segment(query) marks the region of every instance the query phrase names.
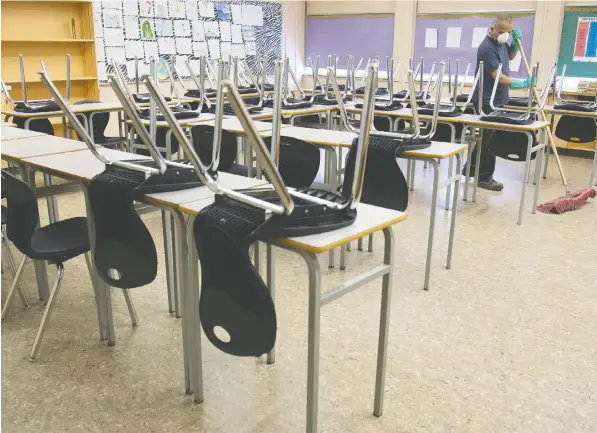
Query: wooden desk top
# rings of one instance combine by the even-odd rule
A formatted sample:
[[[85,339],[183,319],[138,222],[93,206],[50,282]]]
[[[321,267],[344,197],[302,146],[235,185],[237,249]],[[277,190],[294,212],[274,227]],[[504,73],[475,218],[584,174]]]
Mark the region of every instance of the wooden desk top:
[[[19,139],[44,136],[48,136],[47,134],[40,132],[11,127],[5,127],[0,130],[0,140],[3,142]]]
[[[322,113],[333,111],[337,110],[339,108],[335,105],[330,106],[322,105],[313,105],[312,107],[301,109],[282,109],[281,111],[282,117],[288,118],[299,115],[304,115]]]
[[[1,127],[15,127],[17,126],[13,123],[9,122],[3,122],[2,120],[1,125]]]
[[[146,202],[150,204],[157,204],[177,208],[184,204],[209,199],[213,201],[214,193],[206,186],[204,186],[179,191],[150,194],[146,195]],[[252,188],[264,185],[268,184],[264,179],[249,178],[228,173],[218,173],[218,182],[223,187],[231,189],[237,189]]]
[[[190,127],[203,122],[209,121],[215,119],[215,115],[210,113],[202,113],[199,117],[196,118],[180,119],[179,122],[183,127]],[[156,126],[159,128],[168,128],[170,127],[167,121],[162,120],[160,121],[156,121]],[[142,119],[143,126],[150,126],[150,119]],[[132,124],[132,122],[129,118],[126,122],[128,124]]]
[[[393,225],[406,219],[407,215],[406,213],[369,205],[360,202],[357,206],[357,217],[354,223],[348,227],[325,233],[307,236],[284,239],[279,241],[281,245],[300,249],[317,254],[326,252],[352,241],[376,232]],[[179,208],[183,212],[192,215],[196,215],[200,210],[213,203],[213,197],[184,204]]]
[[[240,135],[244,135],[245,131],[242,125],[237,117],[230,117],[223,119],[222,128],[226,130]],[[259,133],[264,132],[271,132],[272,128],[272,122],[252,121]],[[204,123],[205,125],[214,126],[215,124],[215,119]],[[281,128],[286,129],[291,125],[283,124],[282,123]]]
[[[597,119],[597,111],[589,112],[577,111],[573,111],[557,109],[552,105],[544,107],[544,111],[548,114],[562,115],[566,115],[578,117],[588,117]]]
[[[407,119],[412,119],[413,117],[412,110],[409,108],[401,108],[401,109],[389,111],[375,110],[374,113],[375,116],[397,117]],[[451,117],[444,117],[438,116],[438,123],[462,123],[462,114],[461,116]],[[347,112],[356,113],[361,113],[363,109],[352,106],[346,108]],[[432,115],[419,114],[419,117],[421,120],[428,121],[432,120]]]
[[[107,102],[106,103],[101,102],[97,103],[76,104],[78,105],[71,104],[72,110],[77,114],[96,112],[100,112],[119,111],[123,109],[121,103]],[[41,118],[54,117],[62,115],[62,111],[58,111],[34,113],[28,113],[11,110],[2,110],[2,114],[14,117],[25,118],[34,118],[38,117]]]
[[[284,125],[288,127],[281,129],[281,136],[296,138],[320,146],[345,147],[351,147],[353,139],[357,137],[357,134],[347,131],[341,131],[300,127]],[[271,137],[271,130],[259,134],[263,137]]]
[[[84,182],[88,182],[96,175],[104,171],[105,165],[90,152],[88,148],[72,152],[27,158],[21,161],[26,165],[62,178],[80,180]],[[105,155],[112,160],[134,160],[149,159],[148,157],[105,148],[99,150]]]
[[[85,149],[88,150],[87,145],[82,142],[61,137],[57,137],[43,134],[37,136],[15,140],[3,141],[1,148],[2,159],[21,162],[26,158],[80,151]]]
[[[463,124],[481,127],[491,128],[493,127],[498,129],[516,131],[529,131],[536,132],[542,129],[550,128],[550,122],[539,121],[535,121],[531,124],[527,125],[519,125],[494,122],[490,122],[482,120],[480,115],[468,114],[464,114],[458,117]]]
[[[400,158],[406,158],[411,157],[435,159],[446,159],[459,153],[461,153],[467,150],[468,146],[458,143],[439,142],[433,141],[430,147],[424,149],[409,151],[405,152],[398,156]]]

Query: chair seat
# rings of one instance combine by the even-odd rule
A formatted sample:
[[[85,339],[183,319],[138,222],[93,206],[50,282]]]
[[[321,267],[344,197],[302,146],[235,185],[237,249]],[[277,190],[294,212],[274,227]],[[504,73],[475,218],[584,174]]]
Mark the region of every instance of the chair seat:
[[[231,174],[247,177],[256,177],[257,172],[256,168],[252,167],[251,170],[250,176],[249,175],[247,166],[234,163],[227,172]]]
[[[84,253],[90,250],[88,234],[87,219],[84,217],[78,217],[60,221],[40,228],[34,231],[31,241],[31,250],[29,255],[31,259],[38,260],[46,260],[57,263],[61,263]]]
[[[127,139],[124,137],[104,137],[104,138],[97,140],[95,140],[96,144],[106,147],[114,147],[119,146],[125,143],[126,143]]]

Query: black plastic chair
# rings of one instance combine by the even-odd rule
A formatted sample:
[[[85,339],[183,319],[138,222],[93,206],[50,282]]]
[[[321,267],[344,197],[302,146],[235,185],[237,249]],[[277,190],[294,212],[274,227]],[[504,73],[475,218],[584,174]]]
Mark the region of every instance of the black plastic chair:
[[[6,232],[5,226],[8,220],[6,207],[2,205],[1,208],[1,239],[3,259],[7,261],[11,272],[13,276],[13,285],[16,285],[18,292],[25,307],[30,307],[24,290],[17,277],[18,273],[18,269],[10,248],[9,241]],[[27,255],[23,255],[22,262],[19,266],[24,266],[27,259]],[[2,314],[2,320],[4,317],[6,312],[3,307]],[[6,194],[2,193],[2,198],[4,198]]]
[[[164,157],[166,157],[167,150],[167,143],[166,136],[170,129],[168,128],[157,128],[156,133],[156,144]],[[178,152],[179,148],[179,143],[174,134],[171,134],[170,139],[170,144],[171,148],[170,151],[170,155],[174,155]],[[135,142],[136,144],[144,146],[143,148],[136,148],[134,152],[138,154],[146,156],[150,156],[149,151],[145,147],[140,138],[136,137]]]
[[[37,228],[39,213],[35,195],[28,185],[3,169],[2,174],[3,189],[5,188],[7,203],[7,236],[19,251],[31,259],[47,261],[57,264],[57,278],[51,291],[43,317],[30,353],[30,361],[34,360],[37,354],[64,275],[64,262],[80,255],[88,253],[90,248],[88,236],[87,219],[83,217],[71,218]],[[13,283],[5,304],[4,311],[10,305],[16,285]],[[23,261],[18,270],[15,282],[19,278],[24,268]]]
[[[219,165],[216,169],[219,171],[247,177],[254,177],[256,174],[256,170],[252,168],[250,174],[247,166],[235,163],[235,161],[238,151],[237,135],[227,130],[222,130],[222,138],[220,148],[220,154]],[[203,163],[207,165],[211,163],[212,156],[214,127],[206,125],[199,125],[191,128],[191,134],[194,148]]]
[[[105,131],[109,122],[110,116],[110,112],[100,112],[95,114],[94,114],[92,123],[93,127],[93,138],[96,144],[109,148],[122,147],[127,141],[126,137],[105,137]],[[83,100],[81,101],[75,102],[75,105],[94,103],[98,103],[101,101],[91,100]],[[89,124],[91,121],[91,113],[83,113]]]
[[[49,119],[36,119],[30,121],[27,129],[29,130],[47,134],[50,135],[55,135],[53,127]],[[17,128],[25,129],[25,124],[26,118],[16,117],[13,119],[15,124]]]
[[[280,136],[280,150],[278,170],[285,184],[290,187],[297,188],[309,188],[314,182],[320,167],[321,157],[319,148],[312,144],[296,138]],[[271,150],[271,136],[264,139],[266,146]]]

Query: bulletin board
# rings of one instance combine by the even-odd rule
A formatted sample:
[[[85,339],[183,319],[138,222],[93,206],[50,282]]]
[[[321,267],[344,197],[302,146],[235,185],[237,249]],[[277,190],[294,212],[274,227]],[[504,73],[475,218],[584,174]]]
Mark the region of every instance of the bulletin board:
[[[597,78],[597,8],[579,8],[567,8],[564,14],[560,47],[560,52],[558,60],[558,73],[561,73],[563,65],[567,65],[566,72],[566,77]]]
[[[433,62],[447,61],[448,57],[452,59],[453,69],[456,59],[460,60],[460,74],[464,73],[467,64],[471,63],[469,75],[474,74],[477,60],[477,48],[479,44],[485,37],[495,18],[495,15],[465,15],[461,16],[447,15],[420,15],[417,19],[415,33],[415,48],[414,53],[416,62],[423,56],[425,60],[424,67],[424,73],[429,73]],[[512,14],[514,28],[521,30],[523,35],[522,40],[526,56],[529,60],[532,55],[532,44],[535,18],[533,14]],[[526,78],[527,74],[524,65],[521,61],[521,57],[519,53],[516,58],[510,62],[510,76],[520,78]],[[511,37],[508,43],[512,43]]]
[[[94,2],[94,18],[98,77],[101,83],[107,83],[107,74],[113,72],[112,59],[121,64],[127,80],[133,81],[135,76],[135,56],[139,57],[139,75],[149,73],[149,59],[153,56],[156,60],[158,78],[163,79],[168,76],[164,64],[174,63],[182,78],[189,78],[189,73],[184,60],[189,58],[195,71],[199,70],[199,56],[204,55],[211,59],[228,59],[230,55],[245,59],[253,71],[257,71],[257,54],[268,56],[269,70],[273,71],[274,61],[282,57],[282,5],[276,2],[253,0],[244,1],[232,0],[214,2],[193,0],[102,0]]]
[[[346,55],[351,54],[358,60],[363,57],[365,63],[368,58],[380,57],[382,68],[385,69],[385,56],[393,57],[394,15],[388,16],[344,17],[308,17],[306,21],[306,29],[305,52],[306,58],[312,54],[320,56],[320,68],[326,67],[327,55],[334,54],[339,55],[338,68],[346,69]]]

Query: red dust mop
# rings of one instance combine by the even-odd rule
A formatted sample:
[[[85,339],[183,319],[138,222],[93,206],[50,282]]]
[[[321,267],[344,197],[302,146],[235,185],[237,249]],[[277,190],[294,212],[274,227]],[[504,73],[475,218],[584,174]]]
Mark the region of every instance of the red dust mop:
[[[597,197],[597,191],[593,188],[587,188],[571,193],[567,196],[563,197],[538,205],[537,209],[542,212],[547,213],[555,213],[560,214],[569,211],[579,209],[584,204],[587,199]]]
[[[563,184],[566,190],[566,196],[538,205],[537,209],[542,212],[547,213],[555,213],[560,214],[569,211],[579,209],[585,203],[587,199],[596,197],[597,191],[591,187],[579,190],[575,192],[570,192],[565,174],[562,166],[551,130],[547,127],[547,137],[558,167]],[[528,74],[531,75],[530,68],[521,42],[519,38],[517,41],[523,61]],[[540,119],[547,122],[547,118],[543,110],[539,110]],[[532,85],[535,99],[539,102],[539,98],[536,87]]]

